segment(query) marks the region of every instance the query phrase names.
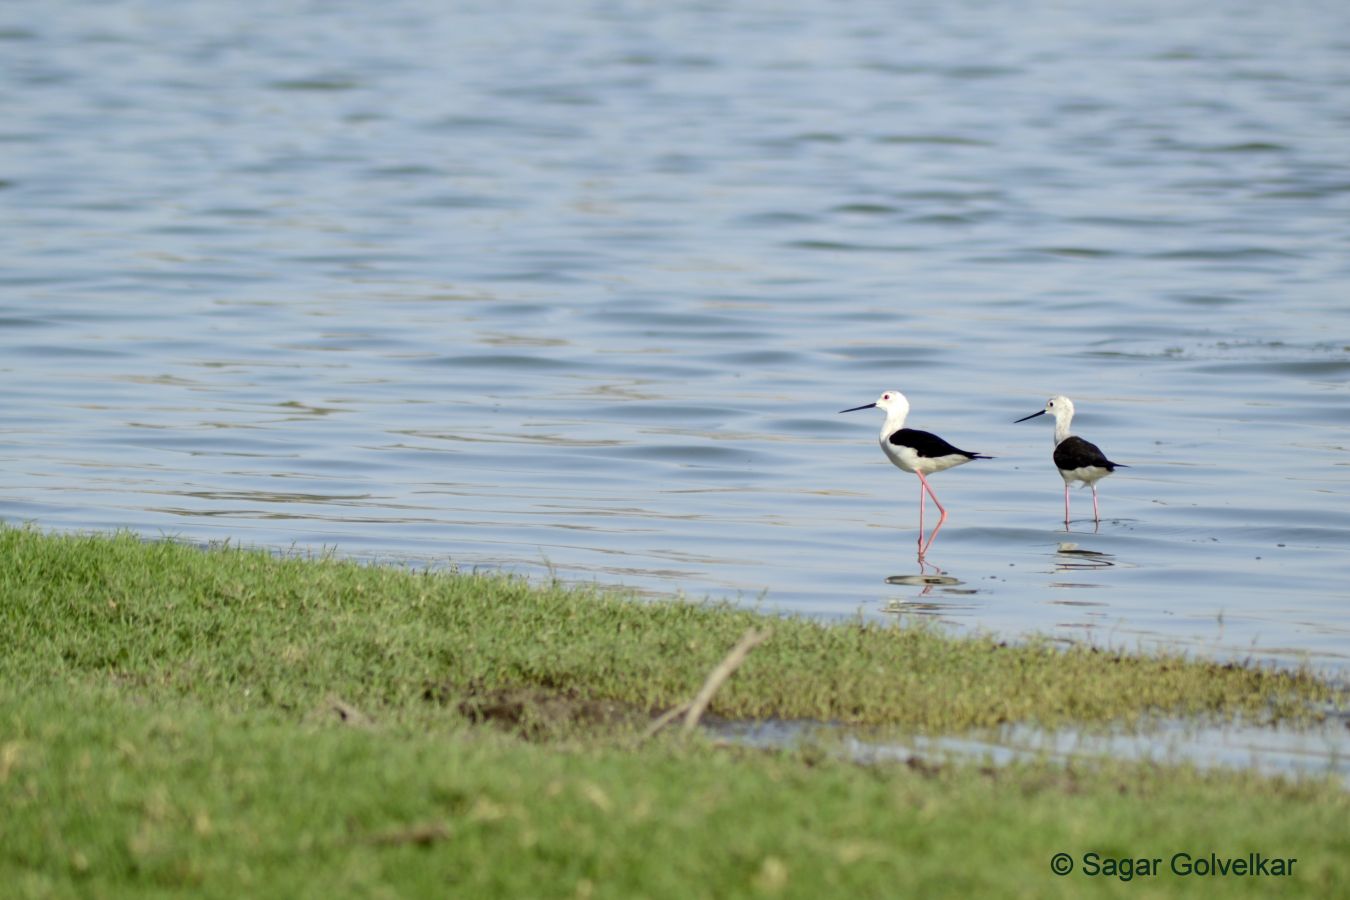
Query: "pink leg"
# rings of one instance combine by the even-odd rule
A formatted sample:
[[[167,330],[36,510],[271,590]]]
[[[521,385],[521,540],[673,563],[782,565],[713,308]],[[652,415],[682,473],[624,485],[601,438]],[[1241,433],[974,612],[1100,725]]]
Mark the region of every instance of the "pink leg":
[[[918,539],[919,555],[922,559],[923,547],[924,517],[925,501],[925,496],[924,487],[921,481],[920,492],[920,499],[919,522]]]
[[[1065,521],[1067,527],[1070,521],[1070,498],[1069,485],[1066,481],[1065,486]]]
[[[941,504],[922,473],[916,472],[921,482],[922,489],[927,491],[928,495],[932,498],[940,513],[939,520],[928,540],[920,547],[919,554],[920,559],[926,554],[947,516],[946,510]],[[919,536],[922,540],[922,530]]]
[[[1097,490],[1094,483],[1091,486],[1093,499],[1094,519],[1095,522],[1100,522],[1098,506]]]

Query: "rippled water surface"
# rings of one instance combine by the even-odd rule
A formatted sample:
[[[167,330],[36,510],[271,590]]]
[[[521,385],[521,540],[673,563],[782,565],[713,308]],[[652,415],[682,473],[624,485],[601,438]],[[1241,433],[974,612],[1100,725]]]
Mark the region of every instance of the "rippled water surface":
[[[146,2],[15,2],[0,7],[0,214],[0,360],[6,383],[0,439],[0,517],[57,529],[117,529],[439,566],[486,567],[718,598],[822,617],[916,614],[1013,635],[1037,631],[1134,647],[1165,641],[1201,653],[1312,664],[1345,674],[1350,649],[1350,5],[1085,2],[1022,5],[619,2],[169,4]],[[933,477],[950,517],[921,571],[915,560],[918,484],[879,453],[876,411],[837,415],[886,389],[910,395],[913,425],[995,457]],[[1077,401],[1076,430],[1131,467],[1102,482],[1100,529],[1081,491],[1066,535],[1047,419],[1012,425],[1055,392]]]

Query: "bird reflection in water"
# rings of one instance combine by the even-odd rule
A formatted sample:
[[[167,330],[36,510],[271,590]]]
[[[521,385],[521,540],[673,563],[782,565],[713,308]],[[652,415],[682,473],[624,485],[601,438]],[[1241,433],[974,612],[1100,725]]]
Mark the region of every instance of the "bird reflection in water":
[[[1102,552],[1082,549],[1076,543],[1068,542],[1059,542],[1056,550],[1055,563],[1055,569],[1057,573],[1076,571],[1101,569],[1114,567],[1116,563],[1113,555]]]
[[[885,580],[887,584],[920,587],[920,591],[910,599],[890,598],[882,609],[883,612],[892,613],[914,612],[932,615],[950,611],[957,608],[957,604],[935,598],[927,600],[918,599],[930,597],[935,588],[941,588],[940,595],[963,595],[974,594],[974,590],[959,588],[964,582],[948,574],[935,565],[919,559],[920,571],[915,574],[890,575]]]

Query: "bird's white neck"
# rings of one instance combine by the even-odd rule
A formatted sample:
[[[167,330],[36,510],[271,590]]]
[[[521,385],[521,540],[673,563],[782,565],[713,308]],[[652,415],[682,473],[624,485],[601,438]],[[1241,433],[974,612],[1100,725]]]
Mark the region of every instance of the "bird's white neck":
[[[1067,438],[1070,434],[1070,426],[1072,417],[1072,413],[1065,415],[1057,415],[1054,432],[1054,445],[1057,446]]]
[[[893,408],[886,411],[887,415],[880,432],[881,441],[885,442],[889,435],[903,428],[907,417],[908,409],[904,408]]]

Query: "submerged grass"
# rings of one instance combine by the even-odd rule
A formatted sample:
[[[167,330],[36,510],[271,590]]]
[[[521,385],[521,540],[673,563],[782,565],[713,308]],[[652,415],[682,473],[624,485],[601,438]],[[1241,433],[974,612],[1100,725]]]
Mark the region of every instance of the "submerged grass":
[[[513,578],[419,574],[342,562],[282,559],[256,552],[0,528],[0,881],[13,896],[565,896],[574,897],[1071,896],[1093,893],[1332,894],[1350,878],[1350,797],[1339,783],[1133,764],[856,766],[819,752],[759,753],[661,737],[641,745],[630,739],[654,711],[686,700],[749,625],[775,630],[713,700],[715,714],[889,723],[936,732],[1013,721],[1079,725],[1151,714],[1305,718],[1312,703],[1345,703],[1341,693],[1312,676],[1159,656],[1139,656],[951,637],[926,627],[815,623],[698,604],[634,602],[595,592],[533,587]],[[1084,853],[1119,857],[1257,853],[1300,859],[1292,876],[1282,879],[1082,874]],[[1049,857],[1063,850],[1080,862],[1074,876],[1052,876]],[[471,725],[478,719],[510,723],[511,732]]]

